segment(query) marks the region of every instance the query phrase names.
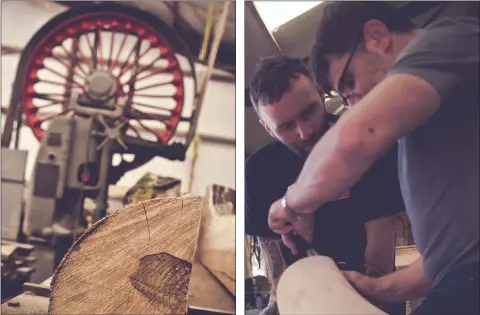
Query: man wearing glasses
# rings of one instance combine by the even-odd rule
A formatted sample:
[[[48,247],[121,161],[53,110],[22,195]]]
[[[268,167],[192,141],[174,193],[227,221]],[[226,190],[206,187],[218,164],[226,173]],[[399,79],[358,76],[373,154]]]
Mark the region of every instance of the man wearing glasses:
[[[309,234],[308,228],[295,217],[310,215],[339,193],[355,184],[379,157],[399,140],[399,176],[407,213],[411,222],[415,241],[422,258],[403,270],[375,279],[353,272],[345,273],[350,282],[366,297],[383,302],[397,302],[426,297],[414,314],[479,314],[479,119],[479,20],[475,18],[445,18],[432,23],[424,29],[417,29],[388,5],[380,2],[333,2],[326,5],[316,36],[311,56],[313,68],[318,84],[326,91],[336,91],[350,104],[355,104],[320,140],[310,154],[299,176],[286,195],[286,210],[280,200],[272,204],[269,214],[269,227],[282,236],[287,246],[294,247],[287,234],[293,229],[299,234]]]
[[[281,238],[268,228],[268,211],[272,202],[281,197],[298,176],[306,157],[319,139],[323,136],[335,119],[325,111],[324,94],[320,92],[307,68],[300,59],[287,56],[275,56],[266,58],[259,64],[250,89],[250,97],[261,123],[269,134],[277,140],[254,153],[247,161],[245,170],[246,234],[254,236],[263,252],[267,275],[272,285],[270,305],[262,314],[275,314],[275,290],[277,281],[286,266],[298,259],[297,255],[293,256],[288,249],[282,251]],[[310,242],[318,253],[331,257],[343,270],[355,270],[371,276],[380,276],[394,271],[395,232],[394,225],[394,214],[405,211],[399,185],[397,170],[397,151],[394,146],[386,156],[373,167],[355,187],[342,193],[329,203],[323,206],[323,211],[319,212],[311,223],[315,227],[311,235],[303,235]],[[405,314],[405,303],[389,306],[392,315]]]

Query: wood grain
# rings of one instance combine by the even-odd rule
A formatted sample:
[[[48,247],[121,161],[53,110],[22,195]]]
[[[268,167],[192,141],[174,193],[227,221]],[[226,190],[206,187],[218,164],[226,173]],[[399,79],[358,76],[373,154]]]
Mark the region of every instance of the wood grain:
[[[155,199],[134,204],[96,223],[74,244],[55,272],[51,285],[52,291],[49,307],[49,314],[185,314],[187,307],[187,295],[199,229],[204,197],[187,196],[189,197]]]
[[[349,283],[338,268],[336,264],[331,258],[323,256],[313,256],[299,260],[287,268],[280,278],[277,289],[277,301],[280,314],[291,315],[297,314],[306,315],[310,314],[321,315],[363,315],[367,314],[372,315],[386,315],[384,312],[377,308],[362,297]]]
[[[236,279],[235,267],[235,190],[219,185],[213,185],[208,187],[203,209],[199,240],[197,253],[200,261],[220,282],[234,297],[235,295],[235,277]]]

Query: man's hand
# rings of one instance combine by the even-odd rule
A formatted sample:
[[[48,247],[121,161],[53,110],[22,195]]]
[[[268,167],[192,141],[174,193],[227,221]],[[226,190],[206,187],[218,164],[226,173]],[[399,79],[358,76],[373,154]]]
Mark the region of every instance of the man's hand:
[[[371,278],[363,275],[357,272],[347,271],[343,273],[346,278],[356,290],[366,298],[379,307],[386,304],[403,303],[406,301],[425,297],[432,289],[432,285],[430,281],[423,272],[423,259],[419,258],[413,263],[407,267],[389,274],[383,276],[379,278]]]
[[[386,301],[383,301],[380,292],[380,279],[368,277],[358,272],[354,271],[344,271],[343,273],[346,278],[349,282],[357,291],[361,295],[375,305],[381,308],[386,306]]]
[[[314,215],[303,215],[292,223],[293,230],[295,231],[297,235],[301,237],[311,244],[313,241]],[[291,233],[282,235],[282,240],[285,245],[291,250],[294,255],[298,255],[298,249],[291,236]]]
[[[293,217],[288,213],[284,209],[281,204],[281,198],[272,204],[269,211],[268,222],[270,229],[276,233],[282,235],[287,234],[293,231],[293,223],[299,219],[294,217]]]
[[[283,243],[291,250],[294,255],[298,255],[298,250],[290,235],[293,230],[300,236],[304,238],[307,242],[312,243],[313,239],[314,215],[311,214],[302,216],[295,218],[289,215],[283,208],[281,204],[281,200],[278,200],[274,203],[273,203],[270,209],[268,222],[271,229],[277,234],[281,234]]]

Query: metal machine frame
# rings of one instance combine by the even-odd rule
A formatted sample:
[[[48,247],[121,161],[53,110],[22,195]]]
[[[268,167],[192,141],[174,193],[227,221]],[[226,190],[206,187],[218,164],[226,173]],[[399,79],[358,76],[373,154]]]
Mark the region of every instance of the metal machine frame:
[[[184,42],[170,27],[153,15],[140,9],[117,3],[101,3],[70,9],[58,15],[45,24],[31,39],[21,54],[2,137],[2,147],[9,148],[15,124],[17,129],[15,143],[17,148],[23,115],[27,124],[41,144],[35,166],[26,206],[22,232],[28,237],[40,237],[52,242],[56,251],[55,267],[76,238],[83,233],[88,226],[106,215],[109,185],[114,184],[128,171],[140,166],[156,156],[183,161],[195,133],[199,99],[193,56]],[[155,97],[140,91],[163,86],[164,82],[140,88],[136,87],[137,82],[146,78],[171,73],[171,82],[166,82],[175,88],[175,93],[169,97],[174,101],[174,108],[165,109],[162,105],[165,95],[159,95],[153,104],[139,104],[135,96]],[[190,117],[183,117],[185,90],[183,73],[175,53],[185,56],[193,75],[194,107]],[[86,197],[95,199],[97,206],[91,223],[83,216],[83,202]],[[191,125],[184,143],[171,141],[181,120]],[[123,62],[118,58],[127,38],[133,36],[137,41]],[[122,160],[119,165],[113,166],[111,161],[114,153],[135,155],[133,161]],[[158,50],[160,54],[153,62],[141,65],[142,57],[152,50]],[[61,94],[49,93],[40,84],[61,85],[65,91]],[[65,82],[63,83],[42,79],[42,71],[48,71]],[[151,121],[163,124],[163,131],[153,130],[140,121]],[[53,60],[67,68],[67,73],[62,73],[48,64],[46,60]],[[134,126],[134,122],[153,137],[157,140],[143,139]],[[167,60],[166,68],[156,69],[154,63],[162,58]],[[56,105],[57,111],[42,116],[42,110]],[[121,41],[117,55],[113,54],[114,39]],[[91,52],[82,51],[79,41],[87,42]],[[72,43],[70,52],[63,44],[68,41]],[[103,33],[111,33],[109,42],[103,37]],[[130,80],[124,81],[127,71],[131,74]],[[147,50],[141,46],[143,42],[148,42]],[[149,108],[158,109],[155,113],[145,110]]]

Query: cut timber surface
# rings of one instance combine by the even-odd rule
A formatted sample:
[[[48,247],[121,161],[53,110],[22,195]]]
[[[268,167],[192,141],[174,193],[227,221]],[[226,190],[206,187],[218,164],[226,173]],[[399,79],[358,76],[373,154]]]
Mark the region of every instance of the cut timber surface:
[[[188,197],[155,199],[134,204],[96,223],[74,244],[55,272],[51,285],[52,293],[50,299],[49,314],[185,314],[187,309],[187,295],[199,229],[203,197]]]
[[[374,306],[362,297],[348,282],[331,258],[323,256],[313,256],[299,260],[286,269],[280,278],[277,290],[277,301],[280,315],[308,314],[323,315],[387,315],[384,312]]]
[[[200,261],[234,297],[235,295],[235,227],[235,191],[229,188],[217,185],[208,186],[202,217],[200,233],[197,253]]]

